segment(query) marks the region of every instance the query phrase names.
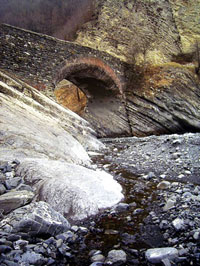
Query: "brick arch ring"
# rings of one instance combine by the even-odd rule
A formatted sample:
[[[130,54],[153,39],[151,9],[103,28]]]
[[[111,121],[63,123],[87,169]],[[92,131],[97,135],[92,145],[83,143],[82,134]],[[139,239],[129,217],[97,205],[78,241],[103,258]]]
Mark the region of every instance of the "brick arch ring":
[[[78,58],[71,60],[67,60],[64,62],[64,66],[61,67],[58,71],[55,77],[54,81],[54,85],[58,84],[58,83],[64,79],[66,79],[70,81],[76,85],[76,86],[81,87],[81,79],[83,79],[92,78],[104,83],[108,90],[109,89],[110,89],[123,96],[124,88],[124,86],[123,77],[119,75],[106,63],[102,60],[98,58],[94,57],[80,57],[82,58]]]

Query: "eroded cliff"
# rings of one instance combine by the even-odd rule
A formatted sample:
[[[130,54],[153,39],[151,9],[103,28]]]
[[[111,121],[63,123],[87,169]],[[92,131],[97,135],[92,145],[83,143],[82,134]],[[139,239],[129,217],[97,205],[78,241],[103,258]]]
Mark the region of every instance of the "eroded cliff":
[[[96,2],[96,17],[91,21],[85,24],[79,31],[76,41],[87,46],[101,50],[109,53],[120,58],[125,61],[132,63],[136,61],[138,63],[144,62],[153,63],[160,63],[172,61],[174,56],[182,52],[186,53],[194,51],[194,42],[199,39],[200,29],[199,17],[200,1],[166,0],[134,1],[130,0],[126,1],[120,1],[102,0]]]

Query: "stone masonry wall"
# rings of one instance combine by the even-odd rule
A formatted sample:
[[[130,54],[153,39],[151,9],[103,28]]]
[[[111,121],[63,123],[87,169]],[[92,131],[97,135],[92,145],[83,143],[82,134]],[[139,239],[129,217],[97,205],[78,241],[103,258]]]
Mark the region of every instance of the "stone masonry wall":
[[[54,86],[53,82],[58,72],[66,62],[66,59],[69,62],[80,57],[85,57],[90,56],[98,58],[110,66],[119,78],[123,76],[124,64],[119,60],[103,52],[102,52],[70,42],[59,40],[55,38],[14,27],[3,24],[0,27],[0,68],[7,71],[7,72],[20,78],[39,90],[50,96],[53,96],[52,89]]]

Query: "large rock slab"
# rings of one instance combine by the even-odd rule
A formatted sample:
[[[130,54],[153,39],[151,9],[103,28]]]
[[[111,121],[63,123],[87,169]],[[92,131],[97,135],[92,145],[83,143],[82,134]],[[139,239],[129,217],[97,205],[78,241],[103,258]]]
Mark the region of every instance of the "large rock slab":
[[[32,203],[23,207],[19,208],[11,213],[4,219],[0,223],[0,228],[8,232],[24,232],[28,233],[33,236],[38,235],[44,234],[53,236],[63,232],[70,228],[70,225],[66,219],[60,214],[51,208],[50,205],[41,201],[39,202]]]
[[[29,191],[23,190],[19,191],[11,191],[0,196],[0,208],[3,213],[6,214],[18,208],[27,204],[33,199],[34,195],[34,193]]]
[[[123,198],[121,186],[116,182],[110,174],[100,170],[92,170],[84,167],[57,161],[42,159],[29,160],[22,161],[17,170],[17,174],[23,177],[27,183],[34,185],[38,192],[38,199],[49,203],[54,209],[62,214],[69,219],[78,220],[88,217],[90,215],[97,214],[100,209],[113,206]]]
[[[90,164],[90,160],[85,149],[98,149],[104,146],[92,135],[92,131],[89,127],[89,124],[77,115],[69,110],[63,108],[48,98],[29,86],[27,91],[23,93],[14,87],[21,85],[13,81],[13,87],[9,86],[1,81],[0,86],[0,110],[1,124],[0,128],[1,138],[1,148],[0,152],[1,158],[8,159],[30,157],[58,159],[79,164]],[[28,96],[32,93],[32,97]]]
[[[95,138],[94,133],[87,122],[71,111],[63,108],[25,83],[10,79],[5,75],[2,76],[10,86],[0,81],[0,137],[1,145],[0,156],[3,161],[11,161],[16,158],[21,162],[19,166],[17,175],[23,178],[28,185],[34,186],[38,194],[38,198],[47,202],[56,210],[73,219],[82,219],[92,214],[96,214],[100,209],[112,206],[122,199],[121,186],[109,175],[104,172],[91,170],[77,165],[83,165],[92,168],[90,159],[87,153],[86,149],[93,150],[97,150],[101,149],[105,146]]]

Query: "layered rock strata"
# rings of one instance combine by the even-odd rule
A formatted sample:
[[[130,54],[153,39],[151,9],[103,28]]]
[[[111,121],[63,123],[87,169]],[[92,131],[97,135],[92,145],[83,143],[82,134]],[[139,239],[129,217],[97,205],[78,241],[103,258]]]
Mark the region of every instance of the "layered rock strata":
[[[25,83],[11,78],[5,74],[1,74],[2,80],[0,83],[0,137],[1,144],[0,155],[2,161],[12,161],[17,158],[21,163],[17,167],[18,171],[17,175],[24,179],[26,184],[32,186],[39,199],[48,200],[48,195],[53,195],[53,198],[62,200],[59,205],[55,201],[52,205],[56,211],[59,211],[69,218],[76,220],[86,218],[88,215],[95,214],[101,209],[115,204],[122,199],[121,186],[109,175],[104,172],[99,172],[91,163],[90,159],[86,150],[101,150],[105,146],[95,138],[94,132],[89,126],[88,122],[69,110],[62,107]],[[22,196],[19,196],[24,192],[19,192],[16,199],[19,203],[16,208],[28,203],[33,196],[32,192],[28,192]],[[5,200],[6,194],[12,194],[12,200],[15,198],[12,191],[1,196],[2,204],[6,205]],[[10,208],[8,212],[12,210],[12,203]],[[62,190],[63,196],[59,197]],[[99,186],[101,189],[99,193]]]

